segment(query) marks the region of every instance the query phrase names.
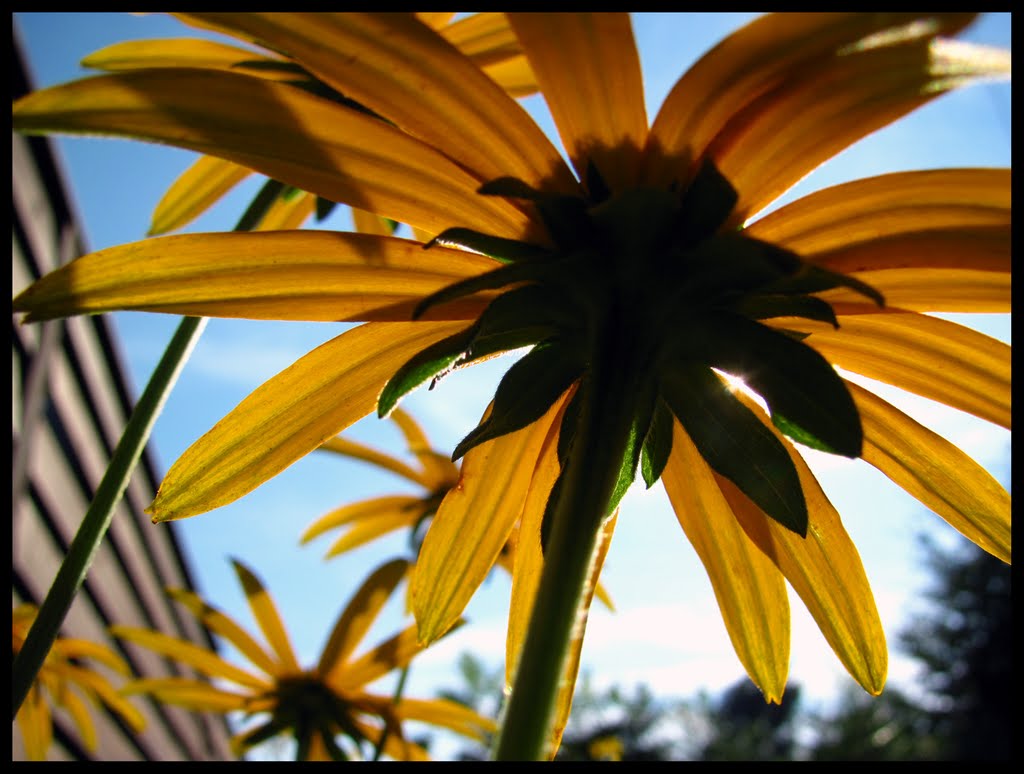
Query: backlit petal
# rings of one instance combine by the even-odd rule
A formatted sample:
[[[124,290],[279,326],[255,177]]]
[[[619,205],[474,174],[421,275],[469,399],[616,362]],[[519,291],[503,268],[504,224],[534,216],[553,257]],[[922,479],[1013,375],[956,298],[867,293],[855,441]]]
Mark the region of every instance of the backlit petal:
[[[252,173],[251,169],[214,156],[202,156],[172,184],[155,208],[149,232],[150,236],[164,234],[178,229],[191,222],[218,201],[232,188]]]
[[[377,112],[410,134],[420,138],[469,170],[480,184],[508,174],[538,188],[545,180],[553,177],[556,189],[571,191],[571,178],[555,148],[525,111],[453,45],[411,15],[392,13],[320,13],[206,13],[182,15],[183,20],[245,37],[284,52],[336,90]]]
[[[491,259],[464,251],[438,247],[425,254],[420,244],[409,240],[343,232],[303,230],[282,232],[189,234],[162,237],[112,247],[78,258],[37,281],[13,301],[14,311],[29,311],[26,321],[115,310],[159,311],[190,315],[316,321],[409,320],[411,311],[423,297],[455,281],[487,271],[496,265]],[[435,307],[447,319],[468,319],[481,312],[487,301],[471,298]]]
[[[918,423],[882,399],[856,384],[847,383],[859,410],[864,430],[864,447],[863,458],[940,516],[967,538],[1006,563],[1011,561],[1011,498],[1008,492],[983,468],[952,443]]]
[[[496,722],[482,716],[465,705],[445,699],[421,700],[403,697],[394,709],[395,714],[403,721],[410,720],[423,722],[449,729],[464,736],[482,741],[486,739],[485,733],[493,733],[496,729]]]
[[[437,233],[457,225],[518,239],[528,232],[529,220],[522,211],[501,197],[482,197],[476,193],[480,181],[438,151],[378,119],[286,84],[224,71],[170,68],[128,72],[85,79],[39,91],[18,100],[13,107],[15,129],[28,133],[56,132],[118,136],[164,143],[224,158],[301,189]]]
[[[134,731],[138,733],[144,729],[146,724],[145,719],[136,707],[122,696],[102,677],[96,673],[86,669],[69,665],[67,670],[69,679],[96,695],[109,709],[115,713]]]
[[[412,606],[422,642],[430,643],[442,635],[456,622],[474,593],[491,569],[523,509],[537,459],[548,431],[560,407],[560,401],[540,419],[524,428],[476,446],[467,453],[463,461],[459,483],[446,495],[425,536],[410,582]]]
[[[254,665],[261,669],[268,675],[275,675],[279,670],[277,663],[255,639],[227,615],[208,604],[193,592],[181,589],[168,589],[168,595],[184,606],[213,633],[223,638],[237,649]]]
[[[220,689],[197,680],[176,677],[140,679],[127,684],[121,691],[127,694],[149,694],[157,701],[182,707],[199,712],[216,712],[223,713],[244,710],[247,704],[247,696]]]
[[[428,480],[424,485],[432,492],[455,484],[459,476],[459,467],[447,457],[434,450],[422,429],[412,416],[397,406],[388,416],[399,427],[406,441],[408,450],[417,457]]]
[[[344,690],[351,690],[371,683],[394,669],[403,667],[425,647],[417,641],[416,627],[413,625],[361,655],[342,669],[336,669],[330,677],[330,683]]]
[[[346,505],[332,511],[319,518],[302,533],[301,542],[306,543],[332,529],[368,518],[374,518],[382,514],[386,515],[414,511],[421,502],[421,498],[413,496],[395,495],[366,500]]]
[[[251,674],[229,663],[210,651],[191,643],[155,631],[134,627],[115,625],[110,628],[111,633],[117,637],[145,647],[159,654],[188,665],[211,677],[218,677],[258,691],[268,690],[271,686],[266,680]]]
[[[288,61],[277,57],[270,57],[264,52],[259,52],[211,40],[192,38],[170,38],[162,39],[123,41],[106,47],[83,58],[81,66],[111,72],[152,68],[192,67],[237,70],[261,77],[277,80],[295,80],[296,72],[268,67],[245,67],[254,64],[261,65],[282,63]]]
[[[109,648],[98,643],[86,640],[67,638],[57,638],[50,651],[65,658],[81,659],[86,658],[94,660],[123,675],[130,675],[131,671],[127,663]]]
[[[1009,313],[1011,309],[1011,276],[1009,272],[978,271],[967,269],[950,269],[917,268],[854,272],[850,276],[869,285],[883,295],[888,306],[921,312],[995,313]],[[847,311],[855,304],[862,304],[863,296],[849,289],[838,288],[818,295],[838,310],[842,304]],[[964,238],[962,254],[980,255],[988,245],[976,239]],[[960,240],[943,240],[937,236],[936,253],[958,249]],[[1002,241],[1009,259],[1009,231]],[[998,251],[1003,252],[1001,244]]]
[[[316,195],[299,191],[292,191],[290,196],[278,196],[273,202],[253,230],[259,231],[286,230],[299,229],[314,212],[316,204]]]
[[[862,13],[770,13],[753,21],[716,45],[680,78],[666,98],[652,127],[648,150],[646,176],[650,184],[662,186],[675,179],[687,185],[695,169],[695,165],[715,137],[748,106],[761,96],[785,85],[816,77],[833,59],[838,51],[874,33],[916,22],[924,33],[954,34],[971,22],[974,14]]]
[[[785,689],[789,666],[790,644],[790,612],[785,581],[775,564],[751,542],[737,520],[713,473],[679,423],[675,420],[671,454],[663,472],[662,481],[679,522],[706,569],[732,644],[747,673],[769,702],[780,703]]]
[[[426,506],[418,502],[418,507],[394,512],[375,513],[370,517],[362,520],[350,528],[333,543],[323,557],[330,558],[351,550],[374,540],[386,534],[401,530],[413,529],[426,510]]]
[[[96,729],[87,706],[70,688],[61,693],[58,701],[72,718],[76,726],[83,745],[89,752],[95,752],[97,747],[97,740]]]
[[[241,562],[233,559],[232,564],[239,581],[244,591],[248,605],[259,627],[278,659],[279,665],[275,675],[298,673],[300,669],[285,627],[273,599],[257,576]]]
[[[206,512],[243,496],[373,410],[381,390],[398,367],[423,348],[458,331],[465,323],[372,323],[354,328],[318,347],[256,390],[185,452],[170,469],[147,512],[158,522]],[[260,443],[250,442],[255,432]]]
[[[803,341],[838,366],[946,404],[1008,428],[1011,422],[1010,401],[1010,345],[961,325],[926,315],[894,309],[881,311],[869,304],[862,304],[863,314],[838,313],[840,328],[791,318],[780,318],[769,321],[773,325],[812,333]]]
[[[361,641],[400,581],[404,578],[409,565],[408,561],[399,559],[388,562],[375,570],[359,589],[342,611],[323,650],[318,666],[319,673],[325,677],[336,671],[340,674],[345,670],[345,663]]]
[[[42,689],[37,685],[33,685],[15,716],[22,735],[25,748],[25,753],[28,760],[41,761],[46,759],[46,753],[52,741],[52,722],[48,706],[42,694]]]
[[[586,182],[587,164],[593,162],[611,190],[620,191],[637,183],[639,157],[646,141],[647,121],[640,65],[628,13],[516,13],[508,15],[512,27],[521,43],[557,126],[563,143],[580,179]]]
[[[413,483],[430,488],[423,473],[414,469],[402,461],[376,449],[340,436],[329,439],[320,447],[320,450],[329,451],[353,459],[363,461],[392,472]]]

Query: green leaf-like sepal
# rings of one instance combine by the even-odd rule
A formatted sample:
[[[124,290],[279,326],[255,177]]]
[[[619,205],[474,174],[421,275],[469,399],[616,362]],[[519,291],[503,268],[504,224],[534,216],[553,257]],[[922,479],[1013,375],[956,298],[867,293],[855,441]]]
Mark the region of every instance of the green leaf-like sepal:
[[[679,261],[671,267],[674,275],[668,281],[678,286],[677,296],[688,301],[684,306],[700,303],[706,304],[725,294],[729,295],[771,288],[801,269],[803,263],[798,256],[769,243],[747,237],[740,233],[726,233],[704,241],[693,249],[679,254]]]
[[[712,162],[706,157],[691,184],[682,197],[682,205],[675,224],[675,242],[683,247],[695,244],[715,234],[727,220],[738,200],[738,193]]]
[[[416,320],[432,307],[481,291],[498,289],[516,283],[536,280],[540,273],[538,264],[530,262],[505,264],[492,271],[453,283],[422,299],[413,310],[412,319]]]
[[[391,378],[385,386],[378,400],[378,417],[385,417],[392,411],[402,397],[425,382],[436,377],[455,363],[467,351],[479,325],[475,324],[463,331],[441,340],[419,352],[403,365]]]
[[[467,228],[449,228],[438,235],[422,246],[426,249],[436,244],[454,244],[489,256],[504,262],[535,261],[551,258],[551,252],[539,246],[524,242],[487,235]]]
[[[454,462],[475,446],[527,426],[541,417],[583,372],[583,363],[576,353],[557,342],[544,342],[535,347],[508,370],[497,387],[490,415],[458,444],[452,456]]]
[[[643,443],[641,459],[641,473],[648,489],[652,487],[660,478],[671,452],[672,446],[672,414],[664,400],[659,398],[656,402],[648,431]]]
[[[535,189],[520,179],[508,176],[495,179],[483,184],[477,191],[481,195],[499,196],[505,198],[522,199],[532,201],[539,201],[549,195]]]
[[[838,287],[846,287],[872,300],[880,307],[885,307],[884,295],[868,284],[848,275],[805,262],[799,271],[764,288],[765,292],[795,294],[804,294],[818,292]]]
[[[745,295],[728,307],[731,311],[750,319],[757,320],[781,317],[797,317],[827,323],[835,328],[839,327],[833,308],[830,304],[819,298],[811,296],[774,294]]]
[[[315,203],[315,218],[318,223],[326,219],[333,211],[337,205],[337,203],[319,196],[317,196]]]
[[[730,390],[710,368],[695,362],[678,362],[665,372],[662,381],[662,397],[683,426],[703,458],[713,470],[731,481],[767,515],[801,536],[806,536],[808,520],[806,503],[797,471],[786,449],[778,439]]]

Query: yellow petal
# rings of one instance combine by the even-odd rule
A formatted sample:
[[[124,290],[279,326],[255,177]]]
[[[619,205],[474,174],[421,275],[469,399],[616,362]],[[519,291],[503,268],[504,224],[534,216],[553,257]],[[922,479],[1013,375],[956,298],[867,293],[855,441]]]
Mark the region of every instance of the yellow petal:
[[[455,225],[517,239],[528,233],[540,238],[543,233],[536,227],[530,232],[527,215],[502,197],[483,197],[476,193],[480,181],[438,151],[382,121],[291,86],[254,77],[216,70],[165,68],[90,78],[38,91],[18,100],[14,106],[14,129],[29,133],[103,134],[165,143],[230,160],[297,188],[437,233]]]
[[[899,172],[866,178],[816,191],[774,211],[748,225],[745,230],[750,236],[775,243],[837,271],[893,267],[891,263],[878,263],[862,255],[855,264],[837,260],[842,253],[832,257],[831,253],[861,242],[923,231],[979,227],[1009,226],[1011,218],[1010,169],[974,169],[968,168]],[[957,261],[947,255],[940,264],[924,253],[908,258],[899,266],[944,266],[959,268],[981,268],[968,259]]]
[[[484,12],[474,14],[438,30],[442,36],[466,54],[511,96],[520,97],[535,93],[540,88],[505,13]]]
[[[94,672],[69,665],[68,670],[69,679],[96,695],[109,709],[117,714],[134,732],[139,733],[145,728],[146,722],[141,713],[129,702],[115,691],[109,683],[102,677]]]
[[[1006,563],[1011,563],[1011,498],[1008,492],[983,468],[952,443],[918,423],[879,397],[853,383],[847,383],[859,411],[864,432],[863,458],[944,519],[968,539]]]
[[[708,574],[731,642],[748,675],[769,702],[780,703],[786,686],[790,652],[790,612],[785,581],[775,564],[747,537],[711,470],[679,423],[675,422],[671,454],[664,470],[662,480],[678,520]]]
[[[287,62],[279,57],[269,57],[264,53],[211,40],[192,38],[169,38],[162,39],[123,41],[106,47],[83,58],[81,66],[111,72],[152,68],[174,68],[187,67],[212,68],[230,70],[235,69],[255,76],[277,80],[296,80],[296,72],[273,67],[245,66],[254,64],[261,65]]]
[[[394,760],[403,761],[424,761],[431,759],[424,748],[408,740],[396,733],[389,732],[383,741],[383,753]],[[356,728],[375,749],[380,745],[383,731],[380,727],[371,725],[357,718],[353,717],[351,721]]]
[[[316,204],[316,195],[298,191],[292,191],[290,195],[278,196],[270,206],[253,230],[258,231],[289,230],[300,228],[314,212]]]
[[[279,665],[274,675],[298,673],[300,669],[283,622],[272,598],[256,575],[247,567],[238,560],[232,559],[232,564],[244,592],[251,611],[260,629],[279,660]]]
[[[420,244],[407,240],[350,233],[306,230],[281,232],[188,234],[162,237],[112,247],[79,258],[46,275],[14,299],[13,310],[29,312],[25,322],[77,314],[129,309],[191,315],[317,321],[408,320],[416,303],[426,295],[456,281],[494,268],[494,261],[481,255],[439,247],[425,253]],[[487,303],[479,297],[438,306],[442,319],[472,319]],[[439,319],[429,312],[425,319]]]
[[[376,646],[342,668],[336,668],[329,676],[329,682],[339,690],[350,691],[371,683],[394,669],[404,667],[418,653],[425,647],[417,641],[416,627],[413,625]]]
[[[459,468],[449,457],[434,450],[422,429],[410,414],[397,407],[388,416],[399,427],[405,439],[409,452],[415,455],[423,468],[425,477],[428,482],[424,485],[432,492],[449,488],[457,482],[459,475]]]
[[[58,638],[54,643],[51,649],[53,653],[58,654],[62,657],[80,659],[86,658],[94,660],[123,675],[131,675],[131,670],[127,663],[108,647],[91,641],[69,638]]]
[[[30,761],[42,761],[46,759],[46,753],[52,741],[52,724],[49,710],[39,685],[33,685],[15,716],[22,735],[26,756]]]
[[[534,467],[545,438],[560,407],[560,400],[542,418],[522,429],[476,446],[467,453],[463,461],[459,483],[446,495],[425,536],[410,582],[412,606],[422,643],[430,643],[445,633],[459,617],[480,584],[491,570],[523,509]]]
[[[398,513],[415,511],[422,501],[420,497],[396,495],[376,498],[345,505],[326,514],[307,527],[301,537],[301,542],[306,543],[334,528],[369,518],[375,518],[381,514],[388,515]]]
[[[184,453],[170,469],[148,511],[156,522],[202,513],[238,499],[373,410],[381,390],[397,369],[417,352],[464,327],[464,323],[372,323],[354,328],[325,343],[261,386]]]
[[[412,510],[403,510],[396,512],[377,513],[355,525],[347,531],[333,543],[325,554],[323,558],[331,558],[365,544],[391,532],[407,529],[411,531],[427,509],[425,504],[419,503],[419,507]]]
[[[1011,419],[1010,404],[1010,346],[967,327],[926,315],[896,309],[879,311],[873,305],[863,304],[864,314],[838,314],[840,328],[835,331],[831,326],[786,318],[771,319],[770,324],[812,333],[804,342],[841,367],[935,400],[1009,428]]]
[[[850,276],[869,285],[881,293],[890,307],[920,312],[1005,313],[1011,312],[1011,276],[1009,272],[982,271],[954,269],[915,268],[857,272],[852,272]],[[962,245],[961,255],[979,255],[987,246],[974,239],[944,239],[939,236],[936,240],[936,253],[955,250]],[[819,294],[820,298],[832,304],[835,309],[850,309],[845,304],[861,304],[864,297],[848,289],[838,288]],[[998,248],[1009,259],[1009,231]],[[917,241],[914,247],[922,247],[924,243]]]
[[[267,681],[251,674],[225,661],[212,652],[186,641],[157,632],[139,628],[120,625],[110,627],[111,633],[115,636],[145,647],[159,654],[188,665],[209,676],[222,678],[257,691],[264,691],[270,687]]]
[[[59,702],[72,718],[78,730],[79,737],[87,751],[95,753],[97,746],[97,738],[95,726],[88,709],[82,700],[71,690],[67,690],[62,693]]]
[[[872,48],[836,57],[757,100],[717,135],[707,152],[740,195],[732,219],[737,224],[763,209],[811,171],[857,141],[950,90],[999,73],[1009,76],[1009,52],[1001,56],[997,50],[950,41],[921,39],[910,43]]]
[[[167,593],[172,598],[183,605],[212,632],[222,637],[235,647],[253,664],[270,676],[278,672],[278,665],[262,646],[247,632],[224,613],[209,605],[193,592],[180,589],[169,589]]]
[[[356,231],[366,234],[375,234],[379,236],[392,236],[393,231],[387,220],[375,214],[353,207],[351,211],[354,226]]]
[[[639,174],[639,157],[646,141],[647,121],[640,65],[628,13],[515,13],[508,17],[521,43],[557,126],[563,143],[581,180],[586,184],[588,163],[594,164],[611,190],[620,191],[636,184]]]
[[[496,732],[497,725],[494,721],[481,715],[464,705],[453,701],[443,699],[423,700],[404,698],[394,708],[394,712],[402,721],[411,720],[447,728],[461,735],[482,741],[486,741],[486,734]]]
[[[451,20],[455,16],[455,12],[418,12],[414,15],[421,21],[434,29],[443,29]]]
[[[708,52],[679,79],[666,98],[651,129],[646,165],[646,180],[659,188],[677,179],[683,185],[688,183],[698,161],[714,138],[749,105],[763,95],[783,85],[817,75],[835,57],[836,52],[869,35],[904,24],[935,22],[934,30],[947,35],[954,34],[973,20],[974,14],[929,15],[917,13],[767,13],[731,35]]]
[[[443,153],[471,172],[480,184],[508,174],[536,187],[553,178],[556,190],[571,192],[573,183],[561,157],[528,113],[466,57],[434,31],[410,15],[393,13],[286,13],[258,14],[205,13],[181,15],[184,21],[212,27],[283,51],[334,89],[369,108]]]
[[[168,233],[187,225],[217,202],[236,185],[251,174],[252,170],[229,161],[211,156],[202,156],[174,182],[161,199],[154,211],[149,232],[150,236]]]
[[[126,685],[121,692],[128,694],[136,694],[143,693],[151,695],[157,701],[182,707],[197,712],[216,712],[223,713],[247,709],[247,696],[223,690],[197,680],[177,677],[170,678],[153,678],[137,680]]]
[[[523,97],[537,93],[540,88],[536,76],[524,54],[511,59],[483,67],[485,73],[508,93],[514,97]]]
[[[396,458],[365,445],[338,436],[327,440],[319,449],[329,451],[353,459],[363,461],[392,472],[413,483],[431,489],[425,475]]]
[[[744,403],[784,445],[797,470],[807,505],[809,521],[806,539],[802,538],[765,515],[728,479],[715,474],[718,485],[747,535],[776,565],[802,600],[828,642],[847,670],[864,689],[873,695],[879,694],[884,686],[887,670],[887,651],[885,638],[871,589],[856,547],[843,527],[839,514],[826,497],[815,477],[801,457],[774,427],[761,409],[749,398],[736,393]]]
[[[319,673],[326,677],[336,670],[339,674],[344,671],[346,661],[361,641],[400,581],[404,578],[409,565],[408,561],[399,559],[388,562],[375,570],[359,589],[342,611],[323,650],[318,666]]]

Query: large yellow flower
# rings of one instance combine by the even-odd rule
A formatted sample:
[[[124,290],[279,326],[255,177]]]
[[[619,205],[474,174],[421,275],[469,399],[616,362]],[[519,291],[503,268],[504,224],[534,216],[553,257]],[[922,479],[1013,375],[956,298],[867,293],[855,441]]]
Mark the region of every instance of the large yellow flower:
[[[355,650],[407,570],[407,562],[397,559],[378,568],[358,590],[340,614],[315,668],[303,669],[299,665],[274,602],[252,571],[236,560],[233,565],[267,645],[262,645],[230,618],[189,591],[172,589],[169,593],[207,627],[243,654],[258,671],[245,670],[198,646],[155,631],[125,626],[112,627],[112,633],[194,668],[220,682],[234,683],[231,690],[204,681],[180,677],[139,679],[125,686],[124,693],[148,693],[158,700],[197,711],[239,712],[265,719],[232,738],[232,748],[238,754],[281,734],[292,734],[298,743],[297,760],[325,760],[367,756],[382,743],[384,753],[399,760],[422,760],[428,757],[424,748],[405,739],[401,725],[407,720],[428,722],[479,740],[494,728],[493,722],[452,701],[401,698],[397,701],[367,691],[365,687],[395,669],[405,667],[420,650],[413,626],[356,657]],[[351,742],[339,745],[339,735]]]
[[[95,752],[98,742],[95,727],[83,696],[97,707],[115,712],[134,732],[141,732],[145,726],[145,719],[131,703],[122,697],[101,672],[91,668],[81,660],[88,659],[126,676],[131,674],[128,665],[108,647],[85,640],[59,637],[48,652],[38,675],[15,718],[25,746],[25,753],[29,760],[44,760],[52,739],[51,703],[65,710],[75,723],[82,742],[88,751]],[[12,654],[19,653],[38,611],[35,606],[27,603],[16,606],[12,612]]]
[[[157,522],[201,513],[237,499],[375,408],[385,414],[408,391],[446,370],[504,350],[533,347],[501,381],[488,415],[455,451],[464,456],[461,486],[447,495],[426,536],[412,581],[414,610],[425,642],[447,631],[495,560],[516,523],[521,524],[509,631],[522,642],[538,581],[564,573],[593,583],[614,522],[609,517],[639,468],[648,486],[661,477],[680,522],[708,571],[732,642],[746,670],[771,702],[783,695],[789,655],[788,580],[849,672],[871,694],[881,691],[886,675],[886,643],[858,553],[793,442],[869,462],[983,548],[1010,561],[1010,497],[990,475],[955,447],[871,392],[841,377],[835,365],[1010,427],[1010,347],[926,312],[1008,312],[1010,308],[1010,170],[962,169],[893,173],[819,191],[755,221],[757,214],[807,173],[854,142],[954,87],[1010,73],[1009,54],[950,40],[973,14],[768,14],[734,33],[682,75],[651,124],[646,117],[640,68],[628,16],[621,14],[509,14],[509,26],[546,98],[570,163],[502,88],[442,35],[409,14],[189,14],[182,19],[269,48],[360,106],[359,110],[270,79],[213,68],[147,68],[51,88],[15,103],[15,126],[21,130],[112,134],[174,144],[228,160],[320,196],[398,221],[437,238],[426,245],[385,236],[307,231],[167,237],[100,251],[47,276],[14,301],[30,320],[121,309],[260,318],[367,322],[322,345],[256,391],[174,463],[150,509]],[[578,630],[577,603],[539,594],[536,625]],[[741,376],[762,404],[724,386],[719,371]]]

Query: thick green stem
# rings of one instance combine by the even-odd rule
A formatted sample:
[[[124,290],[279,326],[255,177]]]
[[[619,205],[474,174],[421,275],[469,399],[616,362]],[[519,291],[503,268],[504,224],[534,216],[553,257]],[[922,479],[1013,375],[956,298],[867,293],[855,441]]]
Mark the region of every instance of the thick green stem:
[[[553,512],[554,521],[545,554],[544,565],[514,683],[495,750],[496,760],[547,760],[558,695],[564,679],[573,636],[585,620],[581,607],[602,523],[609,514],[609,504],[629,443],[635,394],[630,378],[632,370],[621,357],[625,350],[620,344],[597,351],[585,384],[580,419],[568,457],[560,496]]]
[[[19,653],[14,658],[12,669],[12,719],[16,715],[36,676],[84,579],[95,554],[110,524],[115,506],[125,490],[134,467],[142,453],[155,421],[206,322],[205,318],[188,317],[183,319],[133,411],[90,506]]]

